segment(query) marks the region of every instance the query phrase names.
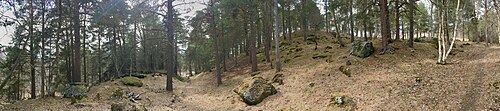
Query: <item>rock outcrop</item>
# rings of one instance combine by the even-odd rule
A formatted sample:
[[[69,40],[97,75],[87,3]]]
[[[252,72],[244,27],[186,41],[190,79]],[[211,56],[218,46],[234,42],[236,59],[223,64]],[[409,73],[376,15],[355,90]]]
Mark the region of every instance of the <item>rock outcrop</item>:
[[[233,90],[236,93],[244,100],[242,101],[249,105],[255,105],[261,102],[267,97],[277,93],[277,91],[273,85],[269,83],[268,82],[267,80],[261,77],[255,76],[257,77],[251,77],[251,78],[244,81],[243,83]]]

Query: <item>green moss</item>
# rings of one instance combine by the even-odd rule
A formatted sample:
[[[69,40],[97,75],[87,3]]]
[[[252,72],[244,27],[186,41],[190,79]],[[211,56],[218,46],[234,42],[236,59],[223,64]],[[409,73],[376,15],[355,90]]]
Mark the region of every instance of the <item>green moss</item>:
[[[119,99],[123,97],[124,93],[123,94],[123,89],[120,87],[113,87],[111,88],[112,92],[111,96],[112,100],[114,98]]]
[[[120,82],[125,85],[129,86],[133,86],[142,87],[143,85],[142,81],[138,78],[136,77],[125,77],[121,79],[120,78]]]

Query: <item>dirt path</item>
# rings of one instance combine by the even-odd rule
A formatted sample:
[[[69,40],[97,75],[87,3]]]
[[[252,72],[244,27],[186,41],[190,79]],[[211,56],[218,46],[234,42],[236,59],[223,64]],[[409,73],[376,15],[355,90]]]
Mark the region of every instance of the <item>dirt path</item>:
[[[484,83],[483,77],[485,76],[484,69],[480,67],[485,65],[483,64],[485,63],[479,63],[479,64],[472,66],[475,71],[472,72],[474,72],[473,75],[469,75],[469,76],[473,76],[474,78],[468,85],[466,94],[462,97],[461,102],[461,106],[459,110],[462,111],[470,111],[474,109],[476,109],[476,104],[479,95],[477,91],[479,86]],[[487,49],[481,49],[481,53],[477,55],[479,55],[479,58],[474,61],[480,60],[485,58],[486,54],[487,53],[485,53]]]
[[[498,67],[491,67],[495,66],[490,63],[498,64],[496,60],[500,60],[499,52],[500,50],[497,48],[475,48],[469,50],[473,52],[478,54],[469,62],[468,67],[464,70],[470,70],[472,69],[471,73],[464,75],[464,76],[468,76],[473,79],[468,82],[466,90],[466,94],[461,98],[460,107],[459,111],[483,110],[488,108],[477,107],[483,104],[484,106],[484,101],[489,101],[484,99],[484,97],[487,97],[487,87],[483,87],[489,84],[485,77],[493,77],[498,79],[498,75],[491,76],[495,71],[491,69],[495,69]],[[494,55],[496,56],[489,56]]]

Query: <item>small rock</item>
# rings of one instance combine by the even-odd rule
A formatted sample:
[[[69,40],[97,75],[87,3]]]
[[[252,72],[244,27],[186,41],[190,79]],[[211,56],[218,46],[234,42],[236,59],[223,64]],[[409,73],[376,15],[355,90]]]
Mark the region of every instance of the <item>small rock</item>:
[[[314,87],[315,85],[315,83],[311,82],[308,84],[310,87]]]
[[[326,106],[333,106],[331,107],[341,108],[338,110],[347,111],[354,111],[356,108],[356,104],[353,100],[353,99],[348,96],[347,95],[343,93],[340,93],[336,92],[338,93],[333,93],[330,99],[330,101],[328,105]]]
[[[328,46],[324,49],[333,49],[333,47],[329,46]]]
[[[111,111],[147,111],[147,110],[143,105],[139,103],[123,102],[115,102],[117,103],[112,103],[111,106]]]
[[[348,66],[352,64],[349,59],[348,61],[347,59],[346,64]]]
[[[416,77],[415,80],[418,84],[419,83],[423,80],[421,77]]]
[[[348,66],[343,65],[339,67],[339,70],[344,74],[349,77],[351,77],[351,73],[349,68],[348,67]]]

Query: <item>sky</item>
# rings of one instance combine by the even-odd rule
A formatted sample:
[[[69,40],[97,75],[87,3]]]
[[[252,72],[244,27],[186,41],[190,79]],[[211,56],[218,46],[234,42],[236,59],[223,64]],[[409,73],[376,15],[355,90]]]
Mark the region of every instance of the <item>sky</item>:
[[[194,16],[195,12],[202,9],[207,7],[200,3],[205,3],[209,1],[207,0],[175,0],[173,5],[183,3],[185,2],[186,3],[196,2],[192,4],[182,5],[180,5],[174,8],[182,10],[183,9],[191,9],[191,11],[189,12],[181,12],[184,14],[180,16],[183,17],[187,16],[191,17]],[[12,39],[12,35],[14,32],[14,27],[16,26],[11,26],[5,27],[1,26],[0,29],[0,45],[3,46],[8,46]],[[2,14],[0,15],[3,15],[13,17],[13,15],[11,11],[4,11],[4,9],[0,9]]]
[[[8,44],[11,40],[11,36],[9,36],[13,33],[14,29],[13,31],[14,27],[13,26],[3,27],[4,26],[0,27],[0,45],[4,46],[8,45]],[[13,16],[12,12],[3,12],[3,14],[1,15]]]

